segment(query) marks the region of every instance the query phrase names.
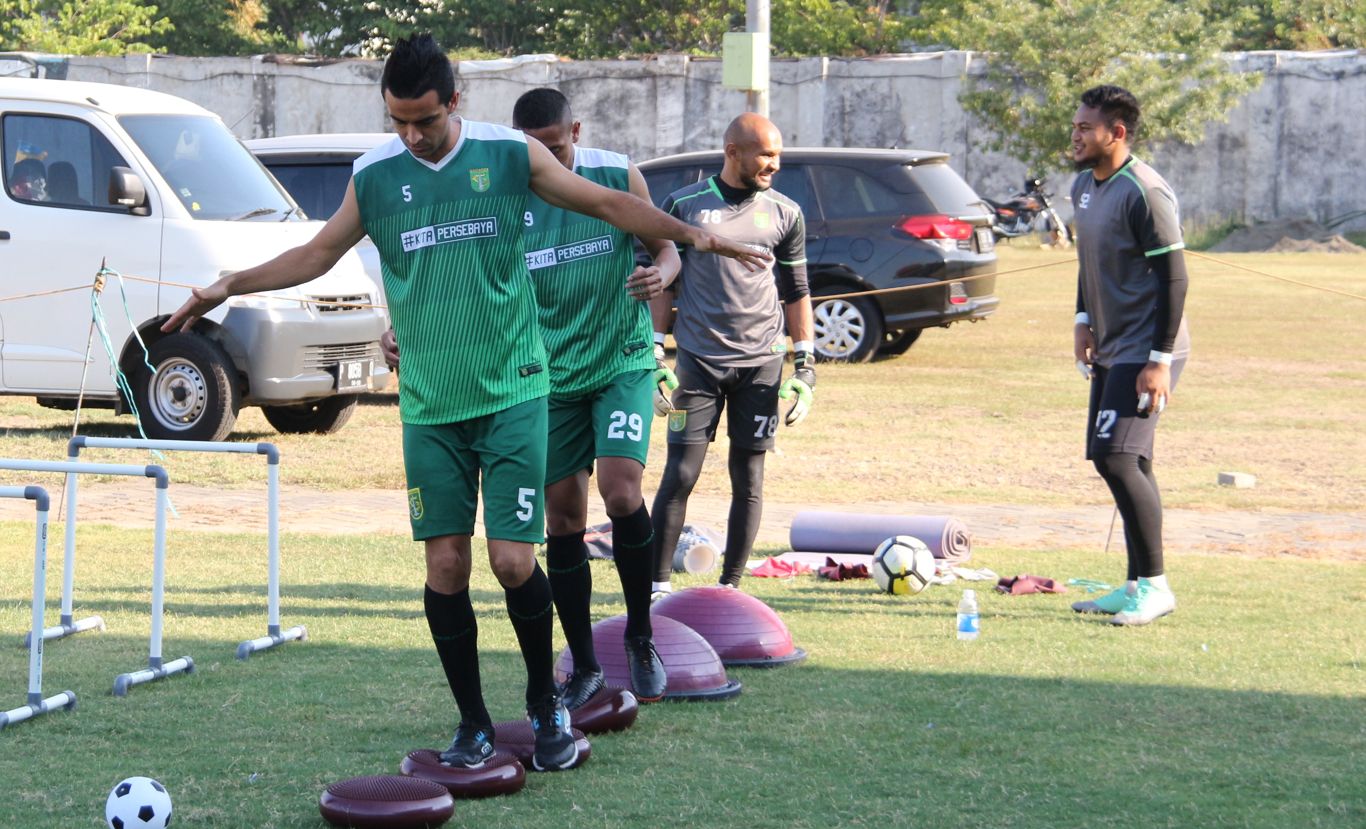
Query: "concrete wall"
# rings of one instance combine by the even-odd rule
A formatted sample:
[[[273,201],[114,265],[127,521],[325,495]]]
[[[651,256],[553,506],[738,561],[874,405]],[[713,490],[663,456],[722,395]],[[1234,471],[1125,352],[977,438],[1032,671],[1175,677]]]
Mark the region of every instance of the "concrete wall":
[[[1263,73],[1264,83],[1231,112],[1228,124],[1211,124],[1201,144],[1145,148],[1150,160],[1176,187],[1186,219],[1200,222],[1236,215],[1255,220],[1306,215],[1323,221],[1366,206],[1366,167],[1359,158],[1366,145],[1366,54],[1355,52],[1309,53],[1266,52],[1229,56],[1236,70]],[[956,104],[965,76],[981,64],[979,54],[946,52],[863,59],[811,58],[773,62],[771,111],[789,146],[890,146],[932,148],[951,152],[954,166],[984,195],[1004,196],[1022,181],[1026,172],[1018,162],[976,147],[979,130]],[[561,87],[584,122],[584,143],[625,152],[638,159],[716,146],[727,121],[744,108],[744,93],[721,88],[719,60],[669,56],[646,60],[575,62],[544,56],[460,63],[461,113],[473,119],[507,122],[518,94],[537,85]],[[69,79],[118,83],[160,90],[188,98],[218,114],[242,138],[313,132],[384,131],[386,127],[378,85],[380,63],[356,60],[319,63],[277,63],[268,58],[179,58],[133,56],[71,59]],[[1050,184],[1065,195],[1069,176],[1058,174]],[[1361,218],[1347,228],[1366,229]]]

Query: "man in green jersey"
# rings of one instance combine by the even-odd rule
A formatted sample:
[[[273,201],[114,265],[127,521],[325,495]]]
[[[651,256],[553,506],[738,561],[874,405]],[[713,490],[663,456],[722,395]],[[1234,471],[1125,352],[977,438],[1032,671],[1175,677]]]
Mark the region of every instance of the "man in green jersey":
[[[494,734],[479,682],[476,620],[468,592],[475,511],[482,490],[490,567],[505,591],[507,609],[527,667],[527,709],[535,734],[534,769],[571,768],[578,760],[568,714],[553,684],[553,606],[549,582],[535,561],[533,545],[542,541],[548,380],[533,288],[524,257],[523,221],[532,192],[551,204],[591,214],[636,235],[669,239],[762,266],[767,257],[674,220],[633,195],[596,184],[565,169],[544,147],[512,129],[452,117],[459,99],[450,62],[428,34],[398,41],[384,68],[380,89],[397,138],[358,159],[340,209],[311,240],[261,265],[225,277],[193,294],[164,324],[162,331],[195,330],[204,314],[234,295],[291,287],[320,276],[367,233],[379,250],[391,317],[406,356],[399,387],[409,508],[414,538],[424,542],[426,566],[425,614],[461,718],[442,760],[454,766],[479,767],[493,754]]]
[[[574,670],[561,690],[564,703],[571,712],[589,700],[605,683],[595,651],[590,610],[592,578],[584,537],[587,523],[589,480],[596,459],[599,492],[612,525],[613,553],[627,607],[625,642],[634,690],[640,701],[658,701],[666,691],[665,671],[652,642],[650,614],[653,530],[641,486],[652,421],[655,365],[648,301],[676,278],[682,262],[672,242],[642,238],[655,263],[651,268],[635,267],[632,236],[597,218],[554,207],[532,195],[524,218],[527,267],[535,284],[541,330],[548,356],[550,385],[546,488],[547,568],[555,606],[573,658]],[[602,185],[650,199],[644,178],[623,154],[578,146],[580,127],[565,96],[556,89],[538,88],[521,95],[513,107],[513,126],[543,144],[565,168]],[[398,366],[401,351],[391,331],[382,340],[387,361]]]

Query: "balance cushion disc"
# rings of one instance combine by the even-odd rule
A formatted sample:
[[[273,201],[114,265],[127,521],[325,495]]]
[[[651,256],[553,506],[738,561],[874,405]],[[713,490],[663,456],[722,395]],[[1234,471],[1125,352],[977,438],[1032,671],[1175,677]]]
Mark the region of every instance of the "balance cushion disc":
[[[320,811],[324,819],[335,826],[353,829],[426,829],[444,824],[454,813],[454,800],[446,788],[436,783],[411,777],[385,775],[349,778],[329,785],[320,798]]]
[[[535,770],[532,761],[534,750],[534,733],[529,719],[494,723],[495,743],[498,749],[507,751],[514,755],[527,770]],[[578,757],[569,768],[576,768],[586,762],[591,754],[591,747],[583,732],[574,726],[571,712],[571,732],[575,738],[578,749]]]
[[[428,749],[416,750],[408,754],[401,763],[400,771],[404,775],[440,784],[455,798],[478,798],[516,793],[524,787],[526,774],[524,767],[510,751],[497,746],[494,755],[478,768],[451,767],[440,763],[440,752]]]
[[[789,630],[775,611],[759,599],[735,589],[717,586],[687,588],[659,599],[651,607],[652,619],[662,616],[681,622],[699,633],[714,649],[725,666],[769,667],[798,662],[806,657],[805,651],[795,647]]]
[[[622,688],[606,685],[600,689],[583,705],[571,712],[572,727],[580,730],[589,735],[626,730],[635,722],[639,711],[639,703],[633,693]]]
[[[662,616],[652,616],[653,641],[666,672],[667,685],[664,700],[721,700],[737,696],[743,688],[740,683],[729,679],[717,653],[700,634],[681,622]],[[593,626],[593,639],[597,657],[609,686],[631,688],[629,667],[624,646],[625,614],[602,620]],[[561,653],[556,665],[557,680],[564,682],[573,671],[572,654],[567,649]]]

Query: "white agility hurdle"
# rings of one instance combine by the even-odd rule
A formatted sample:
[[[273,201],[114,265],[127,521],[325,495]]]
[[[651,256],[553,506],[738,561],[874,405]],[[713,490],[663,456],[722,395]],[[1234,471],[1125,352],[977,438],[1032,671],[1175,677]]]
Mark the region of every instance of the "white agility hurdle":
[[[0,487],[0,497],[29,499],[35,502],[36,514],[32,617],[31,630],[40,630],[44,622],[46,583],[46,555],[49,503],[49,496],[44,488],[37,486],[21,487]],[[24,721],[60,708],[70,710],[77,706],[74,692],[67,690],[45,699],[42,694],[42,664],[43,656],[42,637],[30,652],[29,677],[26,705],[0,713],[0,731],[10,724]]]
[[[271,443],[246,443],[110,438],[75,436],[68,441],[68,459],[75,462],[82,448],[109,448],[172,451],[208,452],[264,455],[267,461],[268,535],[268,605],[267,636],[241,642],[236,651],[237,659],[246,660],[252,653],[294,640],[305,641],[308,633],[303,625],[282,631],[279,616],[279,450]],[[74,517],[77,495],[75,480],[73,475],[68,481],[67,492],[68,515]],[[74,554],[74,520],[67,520],[66,554],[69,562]],[[71,582],[65,579],[63,587],[63,618],[70,618]],[[67,575],[72,570],[68,564]]]
[[[166,512],[169,478],[163,467],[153,465],[141,466],[116,464],[39,461],[20,459],[0,459],[0,469],[62,473],[68,476],[68,492],[74,486],[73,482],[77,474],[102,474],[154,478],[156,488],[156,500],[152,594],[152,613],[148,668],[119,675],[115,680],[113,694],[123,697],[132,686],[181,673],[193,673],[194,662],[188,655],[165,663],[162,658],[162,630],[163,624]],[[44,638],[40,621],[29,636],[30,652],[39,648]],[[68,505],[67,523],[69,528],[75,524],[74,502]],[[64,575],[69,579],[74,560],[73,556],[67,560],[67,571]]]

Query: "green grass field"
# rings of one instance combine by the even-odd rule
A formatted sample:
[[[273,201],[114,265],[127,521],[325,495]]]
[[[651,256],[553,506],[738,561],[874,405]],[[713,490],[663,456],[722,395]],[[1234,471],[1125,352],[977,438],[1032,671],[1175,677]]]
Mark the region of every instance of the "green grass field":
[[[1054,267],[1000,277],[1001,310],[984,323],[929,330],[903,358],[853,366],[821,366],[815,408],[800,428],[781,432],[777,453],[768,460],[769,498],[781,501],[848,506],[870,501],[912,501],[1044,504],[1109,503],[1082,454],[1087,386],[1076,373],[1070,352],[1076,265],[1067,252],[1002,248],[1001,271],[1054,262]],[[1191,256],[1190,315],[1194,352],[1157,440],[1164,502],[1174,507],[1339,511],[1359,509],[1366,496],[1366,325],[1361,325],[1362,302],[1279,282]],[[326,490],[403,487],[400,429],[394,395],[369,396],[349,425],[333,436],[283,436],[272,431],[257,409],[244,409],[234,440],[275,440],[283,451],[282,478],[286,486]],[[31,398],[0,398],[0,428],[6,456],[63,458],[73,414],[38,408]],[[1366,268],[1362,257],[1324,254],[1245,255],[1219,257],[1269,273],[1366,295]],[[168,462],[174,482],[231,487],[260,487],[260,466],[234,457],[177,455]],[[132,419],[92,409],[82,417],[84,434],[134,436]],[[1253,491],[1217,487],[1218,471],[1252,472],[1260,483]],[[729,491],[725,474],[703,474],[697,492],[717,496]],[[128,452],[87,451],[85,459],[132,462]],[[663,464],[653,463],[646,470],[646,490],[653,493]],[[653,457],[663,458],[663,427],[655,427]],[[0,472],[0,482],[18,482],[14,474]]]
[[[951,633],[959,589],[939,586],[912,598],[877,595],[868,583],[748,580],[745,587],[777,609],[810,659],[775,671],[732,669],[746,690],[732,702],[649,705],[629,732],[594,738],[592,759],[577,772],[533,776],[519,796],[458,804],[454,825],[625,827],[660,825],[735,827],[929,826],[1360,826],[1366,819],[1366,704],[1362,697],[1366,575],[1357,564],[1186,557],[1181,561],[1179,613],[1147,629],[1124,630],[1069,612],[1070,596],[982,596],[982,637],[962,644]],[[307,624],[311,640],[235,661],[235,644],[264,632],[263,543],[257,536],[204,534],[171,538],[165,657],[194,656],[197,673],[136,687],[123,699],[109,694],[114,675],[146,664],[149,533],[86,528],[81,531],[76,611],[102,613],[110,629],[47,644],[46,691],[76,690],[80,706],[0,731],[0,777],[10,795],[0,801],[0,825],[45,829],[101,826],[106,791],[123,776],[149,774],[169,785],[179,827],[320,827],[316,800],[327,783],[347,776],[394,772],[407,750],[444,744],[453,725],[452,706],[426,632],[420,601],[420,558],[403,538],[285,538],[284,625]],[[30,543],[24,524],[4,524],[0,586],[0,708],[22,703],[27,659],[18,639],[27,627]],[[482,571],[472,587],[480,622],[485,687],[495,719],[517,718],[524,676],[497,585]],[[1101,578],[1115,572],[1117,555],[979,550],[976,562],[1001,572]],[[594,563],[599,618],[623,611],[610,564]]]
[[[746,588],[779,611],[811,658],[789,669],[732,671],[746,691],[732,702],[648,706],[631,732],[595,738],[592,761],[576,772],[537,777],[516,797],[458,804],[453,826],[957,827],[1366,826],[1366,673],[1366,574],[1359,562],[1182,555],[1171,563],[1181,608],[1149,629],[1121,630],[1070,613],[1071,596],[982,597],[982,639],[960,644],[951,633],[959,589],[939,586],[913,599],[877,595],[868,583],[746,581]],[[101,826],[107,789],[124,776],[150,774],[169,785],[179,827],[322,827],[316,799],[328,781],[395,770],[407,750],[444,745],[455,721],[421,612],[421,552],[403,536],[288,536],[284,541],[284,625],[307,624],[311,638],[237,662],[236,643],[265,633],[263,537],[170,530],[165,658],[193,655],[198,672],[110,695],[114,676],[146,665],[151,532],[81,524],[76,614],[101,613],[110,630],[47,644],[45,691],[75,690],[80,706],[0,731],[0,826],[58,829]],[[768,467],[769,500],[837,507],[879,501],[1053,505],[1109,502],[1080,451],[1086,388],[1071,366],[1070,339],[1075,263],[1000,278],[1001,311],[984,324],[929,331],[903,359],[821,368],[816,409],[800,429],[784,432]],[[1179,507],[1358,511],[1366,498],[1366,334],[1360,302],[1289,285],[1193,257],[1190,307],[1195,353],[1158,438],[1164,502]],[[392,396],[370,397],[338,436],[278,436],[253,409],[244,411],[237,440],[275,440],[282,448],[285,491],[402,487],[398,417]],[[17,645],[29,622],[32,524],[0,521],[0,711],[24,702],[28,654]],[[497,586],[484,568],[475,568],[485,687],[496,719],[519,717],[523,672]],[[3,456],[62,458],[72,414],[41,409],[25,398],[0,398]],[[1006,574],[1114,578],[1122,556],[1072,550],[1027,551],[977,546],[973,563]],[[1294,254],[1220,257],[1271,273],[1366,295],[1366,273],[1356,257]],[[260,463],[180,454],[169,460],[174,486],[260,487]],[[623,611],[614,571],[596,563],[597,619]],[[48,623],[58,614],[61,524],[52,525]],[[1067,259],[1049,250],[1004,249],[1001,270]],[[83,433],[132,436],[131,421],[89,411]],[[1254,490],[1217,488],[1215,472],[1232,469],[1259,476]],[[714,464],[697,491],[725,493],[726,478]],[[130,454],[87,452],[87,459],[131,462]],[[652,494],[661,464],[651,463],[645,489]]]

